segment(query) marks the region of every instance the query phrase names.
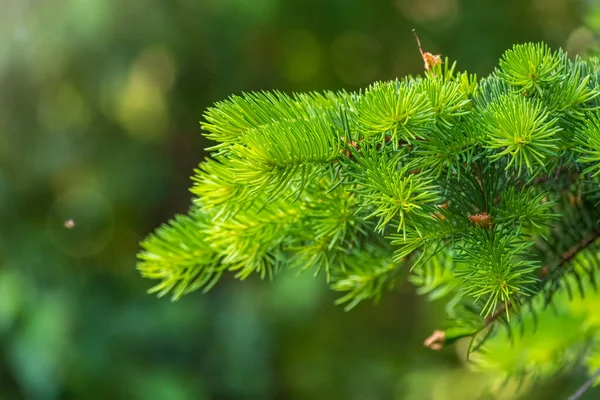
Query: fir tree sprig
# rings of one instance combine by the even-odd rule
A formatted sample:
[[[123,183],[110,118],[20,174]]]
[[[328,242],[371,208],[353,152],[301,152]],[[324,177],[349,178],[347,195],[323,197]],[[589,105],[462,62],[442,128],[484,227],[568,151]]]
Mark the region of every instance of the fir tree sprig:
[[[196,289],[208,290],[226,272],[242,280],[252,274],[272,278],[282,269],[310,270],[316,275],[323,273],[332,289],[343,293],[337,302],[352,308],[365,299],[378,300],[386,289],[393,288],[402,272],[431,299],[448,298],[449,328],[431,337],[427,343],[436,348],[464,337],[472,337],[470,351],[480,350],[489,339],[497,336],[497,326],[505,326],[508,332],[555,301],[557,293],[585,293],[594,286],[600,251],[597,245],[600,189],[600,68],[598,59],[569,58],[565,52],[551,50],[546,44],[515,45],[503,55],[496,70],[483,79],[456,70],[456,64],[422,51],[427,68],[424,75],[376,83],[357,93],[293,94],[262,92],[230,97],[207,110],[202,125],[206,136],[215,142],[211,156],[196,168],[191,191],[195,197],[191,211],[158,229],[143,242],[138,267],[143,276],[160,281],[151,291],[177,299]]]
[[[499,63],[500,70],[499,75],[505,82],[518,88],[521,93],[528,94],[542,94],[547,89],[561,80],[563,76],[563,66],[561,62],[561,53],[553,52],[546,44],[540,43],[541,44],[519,45],[515,46],[504,54]]]
[[[594,112],[588,114],[588,116],[583,124],[579,126],[575,134],[575,140],[578,146],[574,149],[579,154],[578,162],[585,166],[584,173],[591,173],[592,177],[596,177],[600,172],[600,114]]]
[[[557,124],[558,118],[552,118],[540,102],[516,95],[504,95],[495,100],[487,109],[483,116],[488,132],[485,140],[488,148],[496,150],[490,157],[491,161],[507,156],[511,158],[506,168],[515,167],[520,174],[525,166],[530,171],[534,171],[539,168],[545,168],[545,161],[548,157],[556,155],[558,135],[561,129]]]
[[[534,242],[525,242],[522,238],[506,232],[501,225],[497,225],[492,229],[475,229],[465,239],[465,244],[460,248],[456,261],[458,265],[455,271],[455,276],[461,280],[461,289],[464,294],[472,296],[475,302],[482,302],[481,314],[486,318],[503,306],[506,311],[510,303],[515,309],[520,297],[535,294],[531,287],[537,280],[533,272],[540,266],[537,262],[524,260],[521,256]]]

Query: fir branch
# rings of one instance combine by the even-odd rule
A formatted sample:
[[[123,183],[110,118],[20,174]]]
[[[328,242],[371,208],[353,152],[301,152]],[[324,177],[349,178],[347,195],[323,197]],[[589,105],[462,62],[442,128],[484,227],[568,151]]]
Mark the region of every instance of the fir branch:
[[[534,262],[517,259],[527,247],[529,247],[534,243],[523,241],[520,237],[505,235],[502,225],[492,229],[477,229],[466,238],[465,245],[461,247],[456,261],[462,267],[455,270],[455,275],[462,280],[462,294],[473,296],[475,303],[482,299],[485,303],[480,313],[485,316],[493,315],[500,308],[507,309],[509,304],[515,304],[520,296],[528,296],[534,294],[529,285],[535,282],[533,272],[539,266]]]
[[[345,292],[347,293],[336,300],[335,304],[345,304],[345,310],[347,311],[353,308],[361,302],[368,299],[372,299],[376,302],[380,299],[383,289],[390,289],[395,285],[397,275],[401,270],[402,265],[392,261],[390,250],[383,247],[370,245],[362,249],[358,249],[353,252],[352,256],[346,260],[346,264],[343,271],[338,271],[333,274],[331,288],[336,291]]]
[[[226,267],[220,265],[220,257],[205,240],[205,231],[209,224],[207,214],[193,210],[188,216],[177,216],[167,224],[160,227],[157,231],[142,242],[143,251],[138,255],[139,260],[138,269],[143,277],[160,280],[160,283],[149,290],[150,293],[157,293],[161,297],[172,291],[172,299],[176,300],[186,293],[201,288],[207,290],[214,285]]]
[[[577,129],[575,136],[575,140],[578,145],[573,149],[581,155],[577,161],[585,165],[584,173],[592,173],[592,177],[597,177],[600,173],[600,115],[597,111],[589,114],[584,124]]]
[[[586,249],[593,244],[596,240],[600,238],[600,227],[592,232],[585,238],[562,254],[560,262],[554,267],[554,270],[562,269],[571,261],[575,258],[575,256]],[[515,303],[513,301],[509,301],[500,305],[493,313],[486,317],[482,326],[475,332],[465,335],[461,333],[460,337],[470,336],[487,329],[493,324],[501,318],[505,316],[512,311]],[[426,342],[426,346],[437,350],[437,349],[441,348],[436,345],[433,348],[430,343],[439,343],[442,333],[444,333],[444,343],[447,343],[447,338],[454,340],[458,338],[454,335],[449,335],[444,331],[436,331],[441,333],[435,334],[435,339]],[[540,270],[540,279],[539,288],[543,287],[548,280],[549,276],[547,267],[542,267]]]
[[[578,243],[570,248],[561,255],[560,261],[552,270],[556,271],[566,267],[567,264],[574,259],[577,254],[591,246],[600,236],[600,228],[598,228],[590,233],[590,234]],[[484,327],[487,327],[493,323],[506,313],[510,312],[513,306],[512,301],[504,306],[501,307],[497,310],[485,320]],[[548,282],[550,275],[548,273],[549,267],[542,267],[540,270],[540,278],[541,280],[538,286],[540,290]]]
[[[424,75],[374,84],[358,93],[291,94],[264,92],[233,96],[206,111],[202,125],[206,136],[215,141],[210,158],[200,164],[193,178],[194,207],[187,216],[179,216],[143,241],[137,267],[143,276],[160,281],[152,290],[177,298],[196,289],[209,289],[227,270],[242,279],[254,273],[271,278],[282,268],[312,269],[316,276],[323,270],[332,289],[343,293],[338,302],[350,308],[367,299],[378,300],[386,288],[393,287],[400,272],[411,269],[411,281],[432,298],[448,296],[447,311],[456,325],[442,333],[445,344],[466,336],[474,337],[470,350],[477,349],[495,329],[498,320],[510,328],[510,315],[519,315],[521,303],[533,308],[532,299],[543,298],[545,307],[562,286],[571,295],[569,282],[577,285],[583,297],[582,274],[589,274],[592,285],[598,256],[593,244],[600,235],[594,197],[600,198],[600,63],[597,58],[571,60],[564,51],[554,51],[544,44],[527,43],[506,51],[492,75],[478,81],[474,75],[456,72],[456,64],[422,51],[427,69]],[[441,340],[439,333],[428,342],[435,348]]]
[[[248,186],[250,194],[256,193],[267,192],[273,197],[284,192],[289,189],[298,193],[315,177],[315,173],[319,172],[319,166],[325,166],[338,157],[341,149],[340,132],[333,123],[329,115],[320,114],[301,120],[297,120],[281,124],[272,124],[262,128],[248,131],[240,143],[231,146],[230,165],[234,183]]]
[[[397,80],[392,82],[374,84],[365,92],[357,106],[357,124],[360,132],[364,133],[367,137],[373,137],[381,143],[387,135],[395,147],[400,140],[412,141],[427,133],[429,125],[434,115],[434,110],[425,92],[414,85],[410,86],[403,82]]]
[[[414,227],[420,218],[430,218],[431,204],[438,202],[439,198],[432,183],[432,179],[423,173],[414,173],[413,164],[403,164],[398,156],[384,157],[374,149],[365,149],[359,156],[357,153],[357,170],[351,174],[358,184],[354,190],[363,200],[360,209],[371,213],[365,218],[379,217],[379,221],[376,227],[376,232],[382,232],[387,225],[395,219],[398,231],[402,231],[405,238],[407,227]]]
[[[525,94],[541,94],[552,85],[560,81],[563,65],[560,54],[552,51],[546,44],[537,44],[535,45],[517,45],[505,53],[501,59],[499,64],[500,70],[499,75],[508,83],[517,87]]]
[[[333,93],[326,93],[322,95],[318,93],[299,94],[294,96],[290,96],[280,92],[262,92],[258,93],[245,93],[241,96],[231,96],[228,100],[217,103],[206,111],[204,115],[206,121],[201,124],[208,138],[223,144],[211,149],[223,149],[225,145],[236,143],[248,132],[255,129],[262,129],[283,122],[292,122],[306,119],[312,115],[332,109],[339,100],[338,96]],[[344,97],[343,92],[339,96]]]
[[[492,103],[484,115],[488,128],[488,135],[486,139],[487,147],[496,151],[488,157],[494,161],[505,156],[509,156],[510,160],[506,167],[508,169],[513,166],[520,173],[525,166],[531,173],[538,167],[544,167],[546,157],[555,155],[558,148],[557,141],[557,135],[561,128],[557,125],[558,119],[552,118],[540,102],[516,95],[504,95]]]

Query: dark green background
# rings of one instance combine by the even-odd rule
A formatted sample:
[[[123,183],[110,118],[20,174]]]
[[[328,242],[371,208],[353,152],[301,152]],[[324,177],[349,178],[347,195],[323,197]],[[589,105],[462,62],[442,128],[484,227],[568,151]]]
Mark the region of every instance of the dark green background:
[[[358,89],[376,80],[421,73],[423,65],[410,29],[417,28],[425,49],[459,61],[459,67],[486,76],[504,50],[516,43],[542,40],[581,54],[594,47],[600,19],[593,1],[565,0],[127,0],[0,0],[0,399],[471,399],[482,393],[487,379],[464,368],[463,349],[452,347],[439,353],[422,348],[422,340],[443,322],[443,308],[416,297],[410,285],[402,284],[377,305],[363,304],[349,314],[332,304],[335,296],[309,274],[284,273],[270,284],[254,277],[242,283],[227,277],[209,295],[193,294],[176,303],[145,294],[152,283],[139,278],[135,269],[138,242],[158,225],[189,206],[189,175],[206,154],[198,123],[204,108],[234,92],[275,89],[286,91]],[[565,398],[585,377],[577,370],[523,394],[525,398]],[[70,230],[63,225],[70,218],[76,223]]]

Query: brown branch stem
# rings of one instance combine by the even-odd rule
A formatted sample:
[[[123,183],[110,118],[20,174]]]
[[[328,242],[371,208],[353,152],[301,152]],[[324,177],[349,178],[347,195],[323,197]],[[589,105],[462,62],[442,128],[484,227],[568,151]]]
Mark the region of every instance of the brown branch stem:
[[[592,386],[596,379],[600,378],[600,369],[597,369],[593,375],[571,396],[566,400],[576,400],[580,399],[587,390]]]

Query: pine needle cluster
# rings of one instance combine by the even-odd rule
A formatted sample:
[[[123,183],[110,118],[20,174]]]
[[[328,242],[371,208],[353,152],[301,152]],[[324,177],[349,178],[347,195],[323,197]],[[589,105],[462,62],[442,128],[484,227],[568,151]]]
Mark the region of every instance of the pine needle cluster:
[[[479,350],[501,325],[511,331],[531,319],[558,300],[595,290],[600,250],[599,204],[600,198],[600,62],[596,59],[569,58],[563,50],[554,51],[544,44],[519,44],[501,56],[497,69],[484,79],[458,70],[449,60],[433,64],[422,76],[375,83],[362,91],[295,94],[263,92],[233,96],[207,109],[202,126],[205,136],[215,142],[211,157],[201,163],[193,176],[193,205],[187,215],[177,216],[143,241],[138,266],[142,276],[159,281],[151,291],[177,299],[188,292],[210,289],[224,273],[243,279],[253,274],[271,278],[283,269],[309,270],[324,277],[348,310],[364,300],[378,300],[384,291],[394,287],[401,272],[410,272],[410,281],[432,299],[446,298],[448,314],[447,326],[433,341],[447,344],[464,337],[471,337],[470,351]]]

